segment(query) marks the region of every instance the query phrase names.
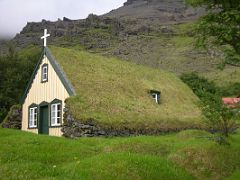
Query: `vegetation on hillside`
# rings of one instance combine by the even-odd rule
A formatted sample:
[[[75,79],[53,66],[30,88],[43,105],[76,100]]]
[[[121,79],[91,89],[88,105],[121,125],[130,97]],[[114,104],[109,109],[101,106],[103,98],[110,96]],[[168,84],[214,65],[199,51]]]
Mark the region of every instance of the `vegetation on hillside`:
[[[216,47],[212,45],[212,41],[208,43],[207,48],[205,49],[195,47],[197,38],[201,35],[201,37],[205,37],[206,40],[210,40],[207,35],[199,31],[195,31],[199,24],[196,22],[190,22],[186,23],[157,25],[150,22],[148,26],[144,24],[138,23],[135,19],[120,21],[114,21],[115,23],[103,26],[105,21],[99,17],[91,15],[86,20],[88,23],[88,27],[83,30],[80,35],[76,35],[70,39],[72,41],[66,41],[64,47],[69,46],[74,49],[77,45],[77,49],[81,43],[81,47],[92,53],[96,53],[107,56],[114,56],[127,61],[169,71],[179,75],[186,73],[196,72],[218,83],[218,85],[233,86],[233,83],[239,82],[237,77],[240,73],[240,69],[228,65],[223,71],[219,70],[224,63],[224,54],[221,50],[226,50],[226,46],[223,48],[218,46]],[[54,43],[58,44],[58,40]],[[62,45],[60,40],[59,45]],[[222,33],[226,34],[227,32]]]
[[[35,40],[41,36],[42,30],[40,27],[46,26],[52,32],[50,37],[49,44],[57,46],[75,48],[75,46],[85,48],[87,51],[107,56],[114,56],[126,61],[128,61],[161,69],[175,73],[178,75],[186,72],[190,72],[194,71],[202,73],[206,73],[215,70],[216,65],[222,62],[221,54],[220,54],[214,49],[210,49],[207,51],[194,48],[195,40],[195,35],[193,29],[196,22],[181,23],[171,24],[159,24],[154,21],[146,19],[146,23],[135,19],[121,19],[111,18],[103,16],[89,15],[88,19],[76,21],[66,21],[48,22],[47,26],[45,21],[38,23],[29,23],[23,30],[20,35],[15,38],[15,41],[20,42],[25,42],[18,45],[21,47],[25,47],[27,43],[32,41],[41,45],[41,41],[37,42]],[[162,7],[162,3],[156,2],[158,4]],[[183,3],[179,2],[181,5],[185,6]],[[184,11],[183,9],[180,8],[180,11]],[[154,7],[152,5],[149,10]],[[173,6],[178,6],[174,4]]]
[[[28,81],[40,56],[40,49],[35,47],[30,47],[26,50],[22,50],[22,51],[17,53],[12,45],[11,47],[10,45],[8,55],[4,56],[0,56],[0,123],[1,123],[12,105],[17,104],[18,104],[21,97],[22,96],[25,89]]]
[[[157,130],[167,131],[169,130],[173,131],[188,128],[194,128],[201,127],[201,113],[197,105],[198,99],[186,85],[178,78],[172,74],[167,72],[130,63],[121,61],[114,58],[107,58],[82,51],[78,51],[71,49],[55,47],[51,47],[52,54],[55,56],[70,80],[74,87],[77,95],[68,99],[67,104],[70,108],[74,116],[77,120],[86,122],[91,118],[105,128],[110,128],[124,130],[125,128],[133,130],[145,130],[153,133]],[[161,104],[156,104],[149,93],[150,90],[156,90],[161,91]]]
[[[181,76],[181,78],[193,91],[200,99],[201,101],[202,111],[204,116],[208,119],[207,123],[212,131],[217,131],[222,133],[225,137],[229,137],[229,133],[233,133],[239,126],[239,121],[240,117],[239,110],[237,109],[233,109],[228,107],[223,103],[222,98],[224,94],[228,94],[235,93],[234,89],[224,89],[216,86],[214,82],[207,80],[206,78],[200,77],[195,73],[190,73],[192,74],[185,74]],[[235,88],[239,89],[239,87],[237,83]]]
[[[24,47],[29,43],[37,43],[41,44],[41,41],[36,42],[36,37],[39,38],[42,33],[41,27],[46,26],[55,32],[51,34],[49,43],[59,46],[80,49],[84,49],[90,52],[108,56],[115,56],[124,60],[169,71],[179,75],[183,73],[197,72],[211,80],[213,80],[219,84],[223,84],[233,88],[234,84],[239,80],[240,70],[232,67],[228,67],[222,71],[215,68],[223,62],[223,54],[209,43],[207,51],[194,48],[195,38],[199,35],[205,39],[207,44],[215,36],[214,40],[222,40],[218,44],[228,44],[227,49],[239,49],[239,35],[236,23],[239,24],[239,18],[236,10],[240,5],[231,4],[237,1],[227,1],[221,0],[216,2],[220,5],[225,2],[222,12],[214,11],[205,19],[203,18],[205,31],[194,32],[194,28],[200,26],[195,22],[168,24],[157,24],[153,21],[145,17],[146,23],[141,23],[135,18],[121,20],[104,16],[98,16],[91,14],[86,20],[72,21],[66,18],[62,21],[53,22],[43,21],[40,23],[29,23],[23,30],[20,35],[16,37],[13,41],[20,42],[19,46],[24,45]],[[198,5],[204,3],[210,4],[215,2],[211,0],[187,0],[191,3]],[[156,8],[154,5],[148,9],[151,13],[151,8]],[[158,4],[161,7],[166,2]],[[136,10],[143,7],[134,7]],[[223,37],[231,42],[224,41]],[[238,57],[232,54],[233,59]],[[212,38],[207,38],[209,34]],[[22,87],[17,88],[22,91]],[[206,22],[216,22],[217,23],[208,23]],[[181,6],[185,5],[180,2]],[[173,3],[173,7],[177,5]],[[152,13],[156,12],[152,9]]]
[[[229,89],[234,86],[238,84],[239,83],[240,69],[239,67],[228,66],[228,65],[223,68],[225,69],[216,69],[216,70],[200,74],[209,80],[213,81],[220,87],[222,87],[226,89]],[[238,95],[240,91],[237,92],[232,95]]]
[[[214,1],[216,0],[187,0],[191,5],[198,6],[205,6],[208,10],[207,14],[200,19],[199,23],[197,28],[196,28],[200,44],[207,46],[211,43],[216,45],[225,46],[226,64],[228,64],[239,67],[240,59],[240,29],[239,25],[240,21],[240,13],[239,15],[240,6],[239,1],[234,0],[230,1],[222,0]]]
[[[0,173],[2,179],[85,179],[156,179],[216,179],[220,180],[228,178],[231,179],[240,179],[240,136],[239,132],[230,138],[231,146],[221,146],[210,140],[214,137],[206,132],[198,131],[185,131],[175,134],[160,136],[157,137],[143,136],[123,138],[83,138],[76,140],[35,135],[34,134],[0,128]]]
[[[228,65],[223,71],[219,70],[224,62],[224,55],[219,47],[215,47],[209,43],[208,49],[199,48],[195,48],[197,35],[195,28],[199,25],[195,22],[193,22],[178,24],[166,25],[150,26],[149,29],[144,28],[144,25],[138,24],[134,21],[120,21],[117,27],[112,25],[102,26],[105,22],[99,17],[94,16],[89,23],[89,27],[83,29],[80,35],[65,36],[55,40],[54,45],[71,48],[79,49],[84,49],[90,52],[112,57],[112,56],[117,57],[123,60],[156,68],[172,72],[178,75],[185,73],[197,72],[211,80],[216,81],[219,85],[224,84],[231,86],[233,83],[238,82],[238,75],[240,74],[240,70]],[[113,31],[110,29],[118,29]]]

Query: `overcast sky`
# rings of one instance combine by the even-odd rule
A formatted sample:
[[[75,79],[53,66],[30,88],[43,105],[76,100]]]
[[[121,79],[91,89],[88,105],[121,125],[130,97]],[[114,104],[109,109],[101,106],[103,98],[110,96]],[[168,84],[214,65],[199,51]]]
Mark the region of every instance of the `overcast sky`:
[[[44,19],[48,20],[55,21],[60,18],[66,17],[72,19],[80,19],[87,18],[88,14],[93,13],[99,15],[103,14],[110,11],[110,10],[115,9],[123,5],[127,0],[0,0],[0,37],[13,37],[16,33],[20,32],[25,25],[29,22],[38,22]]]

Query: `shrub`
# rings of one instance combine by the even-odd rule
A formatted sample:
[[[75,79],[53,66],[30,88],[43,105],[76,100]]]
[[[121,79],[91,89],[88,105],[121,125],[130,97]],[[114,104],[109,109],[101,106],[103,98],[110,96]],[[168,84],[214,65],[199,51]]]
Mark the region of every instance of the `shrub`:
[[[197,73],[193,73],[189,74],[186,74],[182,75],[181,79],[187,84],[200,99],[202,103],[201,104],[203,114],[207,119],[206,123],[213,133],[214,132],[220,132],[223,136],[228,137],[230,132],[232,132],[238,128],[238,126],[237,121],[240,117],[239,113],[230,108],[223,104],[222,100],[222,96],[224,91],[220,88],[216,86],[214,82],[211,82],[205,78],[201,77],[199,77]]]
[[[8,114],[4,120],[2,124],[3,129],[4,128],[21,129],[22,115],[22,109],[21,105],[14,105],[10,108],[10,112],[9,110]]]
[[[220,88],[217,87],[214,82],[208,80],[208,79],[201,77],[196,73],[192,73],[188,74],[184,74],[181,76],[181,80],[189,86],[193,91],[201,100],[206,97],[206,94],[220,94],[221,91]]]
[[[33,46],[19,52],[15,52],[14,47],[10,46],[8,54],[4,56],[0,56],[0,123],[6,117],[7,113],[10,109],[11,106],[18,103],[20,99],[23,94],[37,61],[38,61],[40,54],[40,49],[37,47]]]

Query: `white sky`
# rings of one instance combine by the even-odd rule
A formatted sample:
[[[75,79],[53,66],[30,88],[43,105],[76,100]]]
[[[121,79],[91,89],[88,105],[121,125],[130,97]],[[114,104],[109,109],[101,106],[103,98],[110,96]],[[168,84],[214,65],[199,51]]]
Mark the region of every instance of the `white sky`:
[[[0,37],[13,37],[16,33],[20,32],[25,25],[29,22],[38,22],[44,19],[48,20],[55,21],[60,18],[66,17],[72,19],[82,19],[87,18],[88,14],[93,13],[99,15],[106,13],[113,9],[115,9],[123,5],[127,0],[0,0]]]

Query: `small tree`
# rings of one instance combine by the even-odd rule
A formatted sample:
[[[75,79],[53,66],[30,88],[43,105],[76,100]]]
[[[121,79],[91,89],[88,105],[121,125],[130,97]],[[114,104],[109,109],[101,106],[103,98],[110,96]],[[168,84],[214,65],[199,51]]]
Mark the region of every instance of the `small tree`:
[[[206,100],[204,101],[203,102],[203,106],[202,110],[204,115],[207,119],[207,124],[210,128],[212,130],[215,132],[220,132],[223,136],[228,137],[230,133],[237,129],[238,127],[238,122],[236,122],[240,119],[240,115],[238,111],[236,111],[233,109],[224,105],[220,97],[213,95],[207,95],[204,99]]]
[[[200,20],[196,29],[199,42],[200,45],[206,46],[211,43],[218,46],[224,46],[225,56],[226,54],[225,64],[227,64],[240,67],[240,14],[239,12],[240,8],[240,4],[238,0],[187,0],[185,1],[194,6],[202,6],[206,7],[207,11],[206,15],[200,18]]]
[[[206,123],[211,130],[215,132],[220,132],[226,137],[228,137],[230,132],[234,130],[238,127],[237,120],[240,119],[240,113],[237,111],[224,105],[222,101],[223,90],[215,85],[215,83],[206,79],[206,78],[198,76],[199,75],[195,73],[191,73],[189,74],[185,74],[181,76],[182,81],[186,83],[193,91],[199,98],[201,101],[202,110],[204,115],[207,119]]]
[[[14,46],[10,44],[9,45],[9,51],[7,55],[1,56],[0,57],[0,124],[6,116],[8,111],[9,111],[11,106],[18,103],[26,87],[28,81],[31,76],[33,70],[37,61],[38,61],[40,54],[40,49],[37,47],[29,47],[29,50],[23,50],[19,53],[16,52]]]

